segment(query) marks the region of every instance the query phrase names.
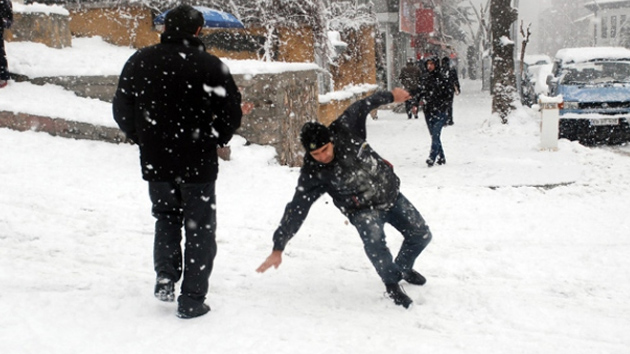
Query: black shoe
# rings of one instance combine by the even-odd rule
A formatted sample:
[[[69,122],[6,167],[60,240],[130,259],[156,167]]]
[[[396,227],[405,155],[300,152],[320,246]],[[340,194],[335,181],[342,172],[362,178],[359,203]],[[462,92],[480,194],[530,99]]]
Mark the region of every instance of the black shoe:
[[[402,306],[405,308],[409,308],[413,301],[407,295],[402,289],[398,283],[393,284],[386,284],[386,292],[387,296],[393,300],[396,305]]]
[[[409,114],[408,119],[412,119],[412,116],[410,115]]]
[[[158,299],[162,301],[169,302],[174,302],[174,283],[171,279],[164,277],[157,277],[154,293],[154,296]]]
[[[449,121],[445,123],[450,126],[454,125],[454,122],[453,121]]]
[[[434,165],[434,161],[432,159],[428,159],[427,158],[426,163],[428,166],[428,167],[432,167]]]
[[[411,284],[418,285],[424,285],[426,282],[426,278],[416,271],[412,269],[410,270],[402,273],[402,278],[406,281]]]
[[[446,164],[446,162],[445,158],[438,158],[436,162],[437,162],[438,165],[442,165]]]
[[[180,305],[178,308],[176,316],[182,319],[190,319],[198,317],[204,315],[210,311],[210,307],[206,304],[204,303],[200,305],[201,306],[184,308]]]
[[[184,296],[180,296],[178,300],[178,304],[177,317],[184,319],[189,319],[201,316],[206,314],[211,310],[209,306],[201,301],[196,301],[188,297]]]
[[[418,119],[418,115],[415,115],[415,119]]]

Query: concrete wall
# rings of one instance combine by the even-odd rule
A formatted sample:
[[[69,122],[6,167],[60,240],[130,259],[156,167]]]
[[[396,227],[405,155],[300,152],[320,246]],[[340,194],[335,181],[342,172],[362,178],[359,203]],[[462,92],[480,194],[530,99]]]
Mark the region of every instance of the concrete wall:
[[[331,66],[330,69],[334,83],[334,90],[337,91],[349,85],[368,84],[376,84],[376,79],[375,28],[364,27],[359,30],[341,33],[341,39],[348,44],[348,48],[337,60],[336,66]]]
[[[244,116],[243,121],[238,133],[250,142],[258,144],[274,146],[278,154],[278,159],[281,164],[291,166],[298,166],[302,165],[303,149],[299,140],[299,133],[303,124],[310,120],[317,119],[318,109],[318,101],[317,76],[315,71],[286,72],[279,74],[268,74],[258,75],[248,79],[238,75],[234,76],[246,100],[254,104],[254,109],[251,114]]]
[[[355,94],[353,97],[341,100],[332,100],[326,103],[320,103],[318,107],[318,119],[322,124],[329,125],[343,113],[351,104],[372,94],[374,91],[364,93],[360,94]],[[376,119],[376,110],[371,112],[371,116]]]
[[[245,100],[254,104],[254,110],[248,115],[244,116],[242,125],[237,134],[242,136],[250,143],[273,146],[276,150],[278,160],[281,164],[291,166],[301,166],[303,153],[298,134],[304,122],[317,118],[319,109],[316,70],[308,71],[285,72],[278,74],[234,75],[235,80],[241,91]],[[85,123],[69,122],[62,119],[34,116],[0,111],[3,115],[0,121],[0,127],[7,127],[19,130],[28,130],[45,131],[53,135],[77,138],[118,142],[122,141],[119,130],[108,128],[91,126]],[[50,83],[62,86],[82,97],[91,97],[111,102],[117,86],[118,76],[108,77],[63,77],[37,78],[30,81],[36,84]],[[29,80],[23,76],[20,80]]]
[[[26,41],[40,43],[53,48],[71,47],[71,33],[69,27],[69,20],[68,16],[57,14],[31,13],[14,13],[14,23],[11,29],[6,31],[4,36],[7,41]]]
[[[107,42],[120,46],[127,46],[135,48],[142,48],[159,42],[159,32],[154,30],[153,21],[154,15],[151,10],[147,7],[139,5],[131,5],[117,6],[109,4],[88,4],[74,5],[68,4],[64,6],[70,11],[70,30],[73,36],[78,37],[83,37],[100,36]]]

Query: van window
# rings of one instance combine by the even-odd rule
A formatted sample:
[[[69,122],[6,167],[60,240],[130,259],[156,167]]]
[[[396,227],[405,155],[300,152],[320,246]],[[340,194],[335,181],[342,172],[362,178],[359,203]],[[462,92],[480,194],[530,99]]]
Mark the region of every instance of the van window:
[[[604,84],[617,83],[630,83],[630,62],[613,61],[609,62],[591,62],[574,64],[566,67],[564,73],[560,79],[560,83],[564,85]]]

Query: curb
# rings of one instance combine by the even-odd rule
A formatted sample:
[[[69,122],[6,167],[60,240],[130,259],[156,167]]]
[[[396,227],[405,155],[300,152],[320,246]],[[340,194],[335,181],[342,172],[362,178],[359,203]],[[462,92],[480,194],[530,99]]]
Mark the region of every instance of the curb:
[[[21,113],[16,114],[12,112],[0,111],[0,128],[6,128],[22,132],[24,131],[45,132],[53,136],[82,140],[88,140],[101,141],[118,144],[123,143],[127,143],[131,144],[120,129],[66,120],[61,118],[53,118]],[[219,158],[229,162],[231,155],[231,149],[228,145],[224,147],[217,147],[217,153]]]
[[[104,141],[111,143],[126,143],[127,139],[120,129],[66,120],[61,118],[55,118],[33,115],[29,114],[0,111],[0,128],[7,128],[18,131],[26,131],[45,132],[53,136],[57,136],[67,138]]]

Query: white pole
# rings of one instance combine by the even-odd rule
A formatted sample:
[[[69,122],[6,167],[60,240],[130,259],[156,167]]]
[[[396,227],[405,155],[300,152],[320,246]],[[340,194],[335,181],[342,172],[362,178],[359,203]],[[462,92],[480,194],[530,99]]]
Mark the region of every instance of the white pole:
[[[549,150],[556,151],[558,148],[559,122],[559,109],[558,105],[562,102],[562,96],[552,97],[541,95],[539,99],[539,103],[541,108],[541,150]]]

